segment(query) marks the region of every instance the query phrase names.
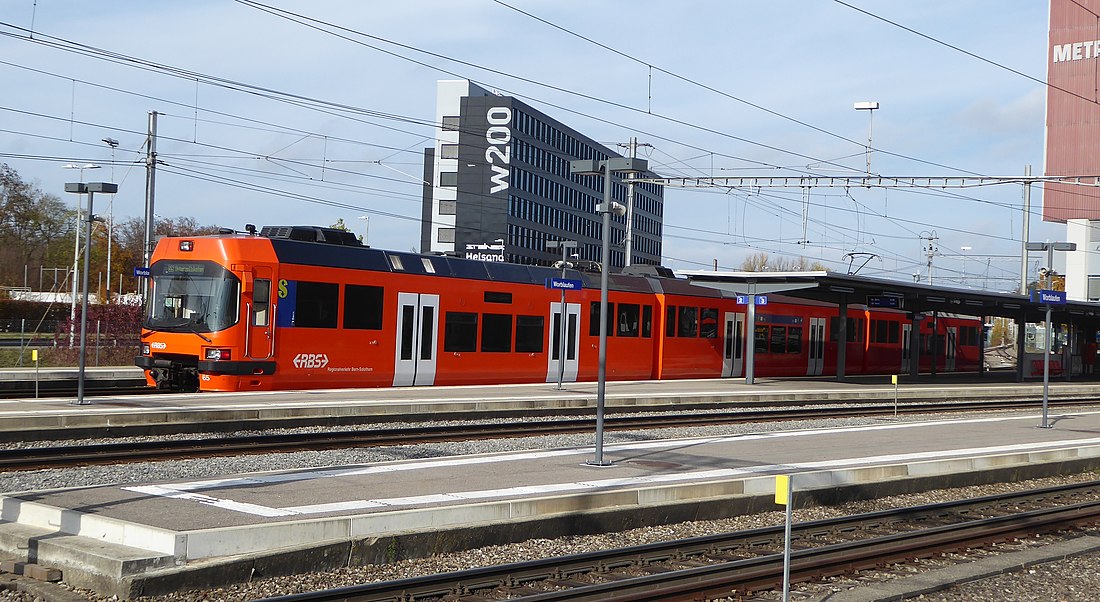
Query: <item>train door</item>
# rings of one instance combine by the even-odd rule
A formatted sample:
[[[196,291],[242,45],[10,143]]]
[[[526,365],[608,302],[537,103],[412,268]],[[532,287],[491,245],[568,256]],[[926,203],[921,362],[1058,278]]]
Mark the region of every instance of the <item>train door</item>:
[[[723,348],[723,362],[722,377],[741,377],[744,367],[744,349],[745,313],[725,312],[723,331],[724,335]]]
[[[271,269],[267,267],[255,267],[253,271],[246,273],[246,281],[251,278],[251,301],[246,303],[246,309],[248,316],[245,351],[248,359],[269,360],[274,354],[274,334],[272,329],[274,324],[273,307],[271,303]]]
[[[956,370],[957,335],[957,327],[949,326],[946,329],[945,367],[945,371],[952,372]]]
[[[434,384],[436,369],[439,296],[435,295],[398,292],[397,322],[395,359],[394,386],[414,386]]]
[[[823,374],[824,360],[825,332],[826,319],[821,317],[811,317],[809,327],[808,365],[806,374],[812,376]]]
[[[573,382],[577,380],[578,367],[580,304],[572,303],[566,303],[566,332],[564,350],[564,371],[561,376],[563,382]],[[551,302],[550,307],[550,330],[547,334],[548,349],[550,350],[546,382],[557,382],[562,364],[561,323],[561,302]]]
[[[902,359],[900,369],[901,373],[909,373],[910,369],[911,347],[911,343],[912,323],[902,323]]]

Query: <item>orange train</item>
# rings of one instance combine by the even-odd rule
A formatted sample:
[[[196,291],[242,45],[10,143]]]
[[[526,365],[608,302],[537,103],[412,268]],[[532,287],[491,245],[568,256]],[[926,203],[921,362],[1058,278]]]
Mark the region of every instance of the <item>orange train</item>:
[[[316,227],[265,227],[258,233],[250,226],[246,234],[161,238],[152,257],[150,292],[143,323],[141,355],[134,362],[146,371],[148,383],[164,390],[219,391],[540,382],[575,381],[596,380],[599,326],[599,275],[568,270],[387,251],[362,246],[350,232]],[[609,275],[607,378],[613,380],[741,377],[746,343],[754,345],[756,376],[835,375],[837,346],[845,343],[847,374],[897,373],[905,370],[911,326],[904,312],[849,306],[846,342],[836,341],[837,306],[772,295],[768,304],[757,309],[755,326],[747,330],[745,306],[720,291],[691,285],[664,269],[649,267],[649,273]],[[921,371],[929,371],[934,357],[940,371],[977,371],[981,325],[976,318],[944,316],[919,326]],[[561,327],[561,291],[550,287],[550,279],[580,281],[582,288],[566,292],[564,338]]]

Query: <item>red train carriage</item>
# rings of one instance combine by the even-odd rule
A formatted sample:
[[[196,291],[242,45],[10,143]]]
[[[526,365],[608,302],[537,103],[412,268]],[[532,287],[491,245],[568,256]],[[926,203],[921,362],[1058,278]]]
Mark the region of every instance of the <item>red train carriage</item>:
[[[561,367],[566,381],[596,380],[599,325],[599,275],[570,271],[565,277],[582,281],[584,289],[566,293],[564,346],[561,337],[561,292],[547,287],[546,280],[563,275],[556,269],[377,250],[361,246],[349,232],[311,227],[266,227],[258,234],[162,239],[152,257],[150,294],[142,335],[143,349],[135,364],[146,369],[149,383],[163,389],[220,391],[556,381]],[[756,324],[747,329],[745,307],[720,291],[694,286],[658,268],[646,274],[610,275],[607,376],[614,380],[733,377],[743,375],[745,343],[754,345],[758,376],[835,375],[838,327],[835,305],[775,296],[756,315]],[[900,373],[905,362],[910,323],[904,313],[851,306],[848,313],[846,373]],[[922,371],[930,369],[934,348],[939,371],[977,370],[977,319],[944,316],[920,322]]]

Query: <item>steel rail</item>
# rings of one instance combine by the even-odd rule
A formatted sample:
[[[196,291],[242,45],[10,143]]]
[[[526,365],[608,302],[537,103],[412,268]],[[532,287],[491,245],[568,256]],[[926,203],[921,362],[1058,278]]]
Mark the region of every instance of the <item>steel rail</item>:
[[[500,588],[516,593],[539,580],[565,589],[507,598],[526,602],[575,601],[610,601],[617,602],[697,600],[705,596],[719,597],[779,588],[782,578],[782,554],[772,553],[681,570],[655,570],[653,575],[611,579],[608,583],[584,584],[577,581],[583,574],[605,574],[621,567],[641,567],[727,555],[733,551],[782,546],[783,526],[779,526],[546,559],[270,598],[265,602],[351,602],[416,601],[436,598],[459,599],[463,596]],[[989,518],[965,519],[958,523],[799,550],[792,554],[791,582],[835,575],[1041,533],[1074,527],[1100,520],[1100,499],[1073,503],[1073,498],[1098,492],[1100,481],[897,509],[795,524],[796,544],[822,533],[846,533],[896,523],[907,524],[950,513],[958,516],[1040,502],[1062,505]]]
[[[0,450],[0,471],[39,469],[207,457],[337,449],[485,439],[539,436],[590,432],[593,427],[592,418],[582,418],[519,422],[450,424],[405,428],[335,431],[198,438],[16,448]],[[842,406],[692,413],[611,416],[605,419],[605,429],[618,431],[745,423],[894,415],[894,405],[853,404]],[[898,406],[898,414],[1033,409],[1035,401],[980,402],[917,403]],[[1082,405],[1079,400],[1054,400],[1051,405]]]

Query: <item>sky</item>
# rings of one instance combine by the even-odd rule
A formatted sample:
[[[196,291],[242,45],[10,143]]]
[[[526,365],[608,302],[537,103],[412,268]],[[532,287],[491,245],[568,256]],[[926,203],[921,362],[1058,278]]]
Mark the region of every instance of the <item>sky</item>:
[[[652,170],[664,177],[858,176],[867,173],[867,141],[871,137],[870,172],[887,176],[1021,176],[1027,164],[1039,176],[1043,163],[1048,4],[1032,0],[978,1],[829,0],[709,1],[441,0],[292,2],[288,0],[76,3],[59,0],[0,0],[0,159],[38,187],[76,205],[77,197],[63,193],[65,181],[115,181],[120,190],[106,209],[97,195],[95,212],[120,220],[145,214],[145,132],[151,110],[158,112],[156,215],[243,230],[244,225],[347,224],[376,248],[419,250],[424,148],[432,145],[436,80],[463,78],[519,99],[610,147],[636,137]],[[930,244],[934,284],[1014,291],[1019,280],[1024,188],[1019,183],[958,190],[855,188],[776,189],[665,188],[664,265],[678,270],[735,269],[751,254],[810,259],[833,271],[927,282]],[[1065,240],[1065,226],[1041,222],[1041,186],[1031,191],[1030,240]],[[854,110],[858,101],[878,101],[876,111]],[[101,165],[79,172],[64,165]]]

